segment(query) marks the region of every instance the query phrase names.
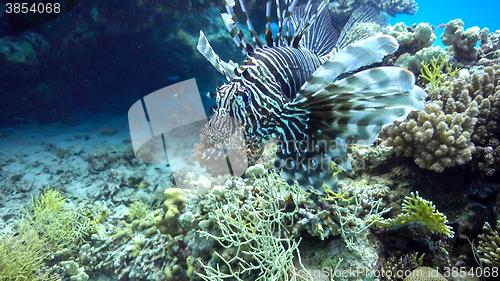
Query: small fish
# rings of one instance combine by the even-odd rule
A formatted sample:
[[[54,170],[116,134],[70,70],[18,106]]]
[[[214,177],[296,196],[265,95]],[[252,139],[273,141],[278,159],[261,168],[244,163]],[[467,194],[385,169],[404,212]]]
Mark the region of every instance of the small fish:
[[[293,185],[296,181],[304,190],[309,191],[311,187],[323,194],[323,183],[334,191],[339,191],[334,178],[330,162],[335,161],[345,172],[353,173],[352,166],[347,154],[348,144],[372,145],[383,128],[397,120],[404,120],[411,110],[423,110],[426,93],[415,84],[415,76],[410,72],[398,67],[376,67],[356,72],[360,68],[380,62],[387,55],[396,52],[399,46],[395,37],[380,34],[381,27],[385,24],[385,18],[367,5],[357,8],[339,35],[332,25],[330,15],[326,9],[328,0],[315,4],[309,0],[305,6],[296,6],[297,0],[287,0],[277,8],[278,32],[273,36],[272,19],[272,0],[266,3],[265,42],[259,37],[248,16],[243,0],[238,1],[253,40],[246,39],[241,28],[233,19],[237,18],[234,12],[235,0],[225,0],[227,13],[221,15],[224,22],[236,45],[247,57],[240,66],[233,61],[223,62],[213,50],[201,30],[197,49],[229,81],[217,89],[216,103],[217,109],[200,136],[205,158],[226,158],[230,150],[246,149],[250,164],[259,159],[265,145],[273,141],[277,143],[275,167],[278,172],[283,173],[288,184]]]
[[[445,23],[441,23],[443,24],[438,24],[440,25],[436,26],[436,29],[442,29],[446,27],[446,24]]]

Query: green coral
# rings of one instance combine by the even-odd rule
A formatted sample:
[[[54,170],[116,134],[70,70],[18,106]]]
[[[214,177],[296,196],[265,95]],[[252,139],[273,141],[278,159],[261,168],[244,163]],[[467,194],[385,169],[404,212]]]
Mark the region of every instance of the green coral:
[[[443,234],[450,238],[455,237],[451,227],[447,225],[448,221],[446,216],[438,211],[433,204],[433,203],[424,199],[419,196],[417,191],[415,195],[412,191],[411,196],[406,196],[402,206],[403,212],[396,217],[396,219],[386,219],[374,222],[378,225],[387,226],[405,225],[411,222],[419,222],[425,225],[433,234],[438,232]]]
[[[447,78],[456,76],[456,75],[460,69],[456,68],[452,71],[452,64],[445,65],[447,58],[443,58],[441,54],[438,55],[440,56],[431,58],[430,64],[426,61],[421,61],[422,68],[420,76],[429,83],[431,84],[431,89],[437,89],[442,87],[451,88],[451,81]],[[446,66],[447,71],[443,71],[443,69]]]

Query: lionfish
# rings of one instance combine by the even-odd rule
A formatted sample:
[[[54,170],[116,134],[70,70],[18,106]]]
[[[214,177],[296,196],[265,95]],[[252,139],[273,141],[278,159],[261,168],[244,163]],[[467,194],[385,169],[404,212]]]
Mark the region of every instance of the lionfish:
[[[201,141],[206,149],[203,155],[206,159],[226,157],[231,149],[246,149],[250,159],[258,159],[265,144],[275,140],[277,144],[275,167],[278,172],[283,174],[288,184],[293,185],[296,180],[303,190],[309,191],[311,186],[320,193],[324,193],[323,183],[332,190],[339,191],[330,165],[333,160],[346,172],[353,173],[352,166],[347,154],[347,144],[372,145],[383,128],[397,120],[401,121],[413,110],[423,110],[426,93],[415,84],[415,78],[411,72],[397,67],[390,66],[370,68],[356,72],[361,68],[381,61],[386,55],[394,53],[399,47],[397,40],[390,36],[380,34],[381,25],[385,24],[384,18],[371,7],[362,6],[352,14],[339,35],[334,28],[327,8],[328,0],[316,4],[309,0],[306,5],[297,6],[298,0],[277,0],[277,34],[273,35],[272,27],[271,0],[266,1],[266,14],[265,37],[261,39],[250,21],[243,0],[238,0],[253,42],[247,39],[237,20],[234,10],[235,0],[225,0],[226,13],[220,14],[233,40],[246,57],[240,66],[232,61],[224,62],[218,57],[201,30],[197,48],[201,53],[229,82],[216,89],[217,110],[201,133]]]

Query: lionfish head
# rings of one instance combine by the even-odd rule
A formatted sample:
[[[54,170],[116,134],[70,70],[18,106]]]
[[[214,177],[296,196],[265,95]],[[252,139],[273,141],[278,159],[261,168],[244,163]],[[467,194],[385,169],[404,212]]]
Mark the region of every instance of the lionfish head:
[[[214,114],[206,126],[202,130],[200,137],[201,143],[205,150],[202,157],[204,159],[210,159],[213,155],[216,160],[220,158],[226,158],[231,149],[243,149],[245,145],[243,132],[240,123],[234,118],[229,116],[225,108],[219,108]]]

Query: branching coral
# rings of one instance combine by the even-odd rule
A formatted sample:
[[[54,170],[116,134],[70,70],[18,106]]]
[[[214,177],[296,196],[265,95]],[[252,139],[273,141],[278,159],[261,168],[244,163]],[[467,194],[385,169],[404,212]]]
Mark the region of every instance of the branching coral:
[[[263,192],[259,193],[255,199],[243,204],[236,197],[229,198],[226,204],[220,206],[210,213],[211,220],[215,221],[220,231],[220,234],[213,234],[206,231],[199,231],[203,235],[215,239],[221,246],[231,251],[222,254],[215,251],[213,257],[216,263],[215,265],[203,265],[206,272],[197,274],[205,280],[220,280],[229,278],[233,280],[297,280],[298,276],[289,277],[289,273],[293,266],[294,255],[299,256],[298,248],[299,242],[290,237],[290,228],[293,224],[294,218],[298,211],[298,206],[293,210],[287,211],[285,207],[280,206],[276,199],[283,197],[283,193],[287,193],[296,199],[297,193],[291,192],[285,184],[275,180],[264,179],[258,180]],[[248,278],[257,272],[258,277]]]
[[[470,139],[477,120],[478,108],[477,101],[473,101],[465,88],[465,80],[457,79],[452,82],[451,90],[443,87],[429,92],[430,100],[426,102],[425,110],[420,112],[411,112],[405,121],[390,127],[388,133],[387,145],[393,147],[393,151],[398,155],[412,156],[419,167],[441,172],[446,168],[471,160],[474,146]]]
[[[48,252],[46,248],[48,241],[47,237],[40,237],[37,231],[30,227],[20,227],[18,236],[13,236],[5,234],[0,234],[0,280],[19,281],[36,281],[57,280],[58,276],[50,275],[50,271],[39,272],[43,265],[43,260],[48,256]]]
[[[428,63],[435,57],[443,56],[445,53],[444,49],[436,46],[432,46],[430,47],[424,48],[420,50],[413,55],[409,53],[404,53],[397,58],[395,65],[406,69],[412,72],[416,75],[419,75],[421,71],[423,62]]]
[[[459,70],[457,67],[453,71],[451,65],[447,66],[448,71],[444,72],[443,69],[445,67],[446,59],[441,56],[441,54],[437,57],[433,57],[430,62],[430,64],[424,60],[421,64],[422,66],[422,71],[420,76],[427,81],[431,85],[431,89],[437,89],[443,87],[451,88],[451,81],[447,79],[449,79],[457,74]]]
[[[433,203],[424,199],[419,196],[417,191],[415,195],[412,191],[411,196],[412,197],[406,196],[402,206],[403,212],[394,219],[388,219],[376,222],[375,224],[385,226],[392,226],[405,225],[411,222],[419,222],[426,226],[432,233],[441,233],[451,238],[455,235],[451,227],[447,225],[448,221],[446,216],[438,211],[436,209]]]
[[[486,67],[483,74],[476,73],[472,76],[467,85],[467,89],[471,98],[477,100],[479,112],[477,116],[478,120],[472,136],[472,141],[478,145],[483,145],[490,139],[494,137],[498,138],[500,134],[500,65],[495,65],[492,67]]]
[[[483,233],[478,236],[479,240],[479,243],[477,247],[477,250],[480,256],[480,261],[489,267],[500,267],[500,235],[499,231],[500,221],[497,221],[497,229],[493,230],[490,224],[487,221],[483,227]]]
[[[356,240],[359,237],[370,227],[381,219],[382,215],[391,210],[381,208],[382,199],[375,200],[372,196],[368,196],[366,192],[367,188],[367,182],[363,179],[360,183],[350,188],[345,188],[339,193],[334,193],[327,189],[327,197],[323,199],[332,205],[331,211],[334,215],[333,221],[337,221],[340,234],[348,249],[356,253],[361,253],[362,249],[357,245]],[[365,213],[362,217],[359,213]]]
[[[66,204],[66,198],[57,190],[47,187],[42,193],[32,200],[33,211],[26,211],[26,217],[21,220],[22,227],[31,227],[48,237],[48,244],[55,250],[60,250],[68,246],[79,245],[84,237],[96,231],[96,226],[106,215],[105,208],[100,211],[95,207],[87,209],[79,208],[67,208],[63,206]]]
[[[388,131],[387,145],[393,147],[393,151],[398,155],[412,156],[419,167],[441,172],[447,167],[463,164],[471,159],[476,145],[483,145],[500,134],[500,127],[498,123],[500,119],[500,67],[495,65],[494,67],[486,67],[483,73],[475,73],[469,77],[454,78],[451,83],[451,90],[444,86],[430,91],[428,100],[424,111],[410,113],[405,121],[392,125]]]

